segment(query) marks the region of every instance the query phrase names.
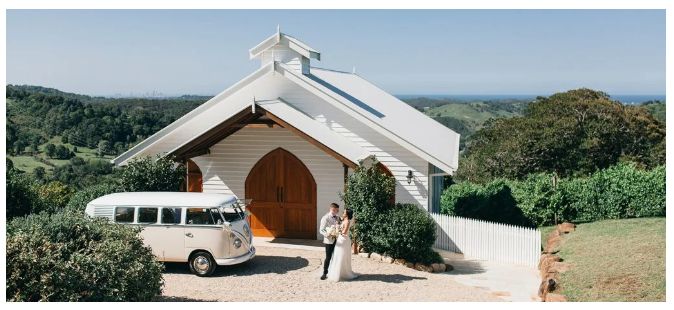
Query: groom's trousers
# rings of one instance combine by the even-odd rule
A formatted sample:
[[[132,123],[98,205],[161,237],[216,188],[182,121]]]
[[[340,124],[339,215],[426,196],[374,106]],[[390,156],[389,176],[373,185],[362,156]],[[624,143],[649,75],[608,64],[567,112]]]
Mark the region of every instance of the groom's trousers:
[[[326,256],[324,263],[324,269],[323,273],[324,275],[328,273],[329,266],[336,244],[336,239],[335,242],[334,242],[330,244],[325,244]]]

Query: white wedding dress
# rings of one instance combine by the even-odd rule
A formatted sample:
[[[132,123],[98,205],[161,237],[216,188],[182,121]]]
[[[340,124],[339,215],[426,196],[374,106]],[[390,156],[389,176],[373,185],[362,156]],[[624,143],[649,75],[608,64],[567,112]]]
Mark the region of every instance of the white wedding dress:
[[[328,280],[335,281],[335,282],[355,279],[359,276],[353,272],[351,266],[351,249],[352,245],[350,237],[348,235],[345,237],[340,234],[337,239],[334,251],[330,263],[327,276]]]

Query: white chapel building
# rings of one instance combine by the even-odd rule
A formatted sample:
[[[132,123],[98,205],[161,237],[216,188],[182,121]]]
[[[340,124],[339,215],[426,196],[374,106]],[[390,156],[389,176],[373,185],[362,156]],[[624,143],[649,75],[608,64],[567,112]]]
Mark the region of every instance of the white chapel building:
[[[114,165],[124,166],[135,158],[145,156],[172,156],[178,161],[186,163],[188,168],[187,190],[231,194],[250,200],[251,226],[254,235],[295,238],[319,239],[318,222],[332,201],[341,204],[339,193],[343,192],[346,178],[361,161],[376,156],[382,170],[396,178],[395,202],[413,203],[429,211],[438,211],[443,177],[457,170],[459,151],[459,135],[354,73],[315,67],[313,62],[320,61],[321,53],[295,38],[279,31],[250,50],[250,58],[260,60],[260,68],[113,160]]]

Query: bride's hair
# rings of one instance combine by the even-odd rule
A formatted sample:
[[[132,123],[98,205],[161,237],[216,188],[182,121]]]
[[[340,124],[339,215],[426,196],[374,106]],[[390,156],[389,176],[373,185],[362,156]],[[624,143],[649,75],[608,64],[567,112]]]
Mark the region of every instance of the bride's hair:
[[[346,211],[346,214],[349,220],[351,220],[353,217],[353,210],[349,208],[348,208],[344,211]]]

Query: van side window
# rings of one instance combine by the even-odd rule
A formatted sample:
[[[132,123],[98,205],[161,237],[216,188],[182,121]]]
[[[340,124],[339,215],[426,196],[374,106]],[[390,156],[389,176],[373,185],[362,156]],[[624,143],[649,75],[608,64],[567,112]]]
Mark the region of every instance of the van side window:
[[[223,224],[222,218],[220,216],[219,211],[215,208],[187,208],[186,222],[187,224],[196,225],[219,225]]]
[[[115,210],[115,222],[122,223],[133,223],[134,219],[135,211],[135,207],[117,207]]]
[[[158,215],[158,208],[146,208],[142,207],[138,209],[138,223],[157,223]]]
[[[161,223],[164,224],[180,224],[181,222],[182,211],[181,208],[162,208],[162,212]]]

